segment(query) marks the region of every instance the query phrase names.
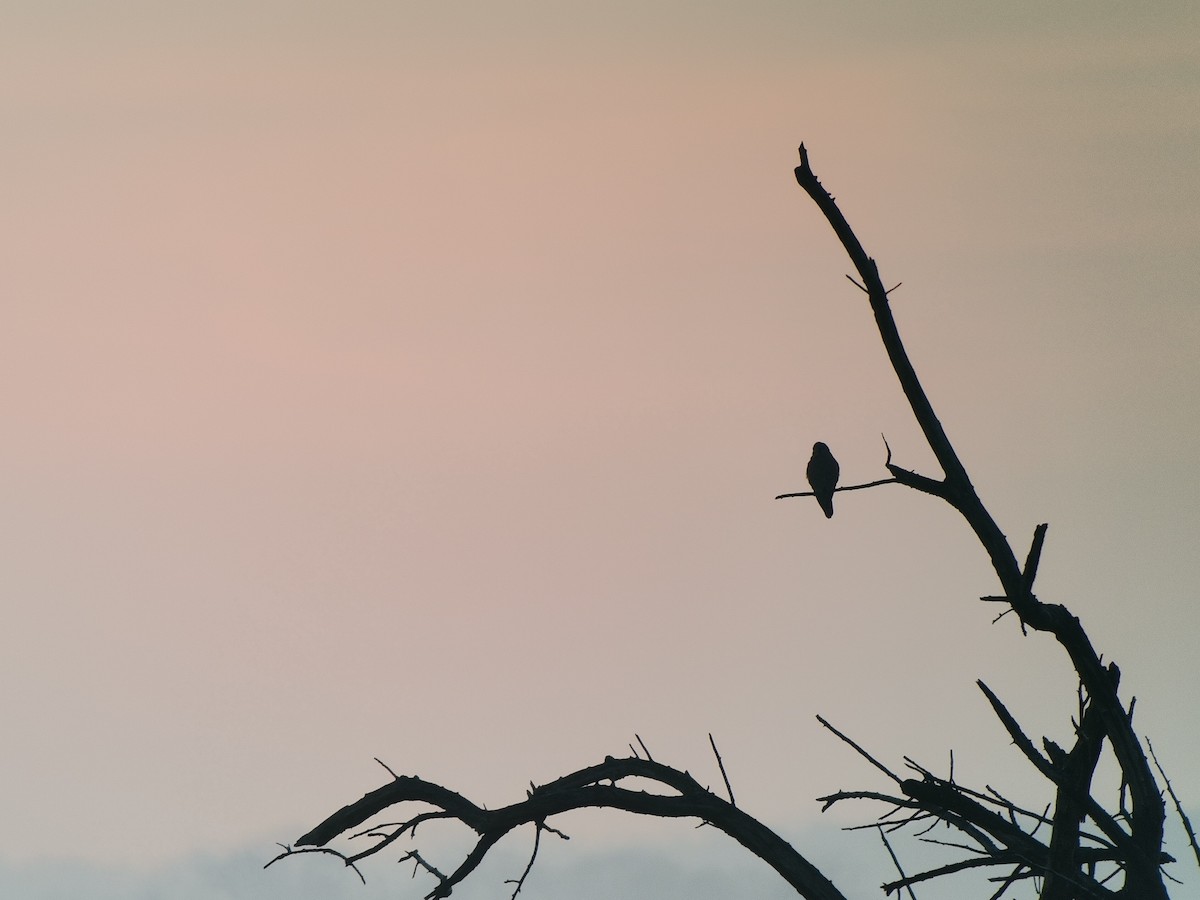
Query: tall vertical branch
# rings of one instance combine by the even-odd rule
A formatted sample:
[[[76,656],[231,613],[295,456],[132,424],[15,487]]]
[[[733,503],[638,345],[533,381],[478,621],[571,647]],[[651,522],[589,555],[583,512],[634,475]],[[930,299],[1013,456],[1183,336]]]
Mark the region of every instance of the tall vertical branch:
[[[802,143],[799,150],[801,165],[795,169],[796,180],[821,210],[841,242],[862,280],[887,355],[917,421],[945,476],[940,495],[965,516],[981,540],[1008,595],[1016,602],[1028,591],[1022,591],[1021,571],[1014,553],[996,524],[977,497],[965,469],[934,410],[904,346],[892,313],[888,296],[873,258],[869,257],[831,195],[823,187],[810,166],[806,148]]]
[[[795,170],[796,180],[825,216],[841,242],[860,277],[889,360],[918,423],[946,478],[933,490],[926,480],[918,485],[913,473],[888,465],[897,480],[944,499],[965,518],[989,556],[1009,604],[1025,626],[1052,634],[1067,652],[1090,697],[1130,789],[1133,805],[1131,838],[1138,852],[1129,862],[1129,885],[1146,898],[1167,897],[1158,868],[1164,832],[1165,807],[1148,761],[1117,692],[1116,670],[1104,666],[1077,618],[1062,606],[1040,602],[1033,593],[1032,585],[1045,528],[1035,536],[1036,553],[1023,573],[1009,542],[977,494],[914,369],[899,334],[875,260],[869,257],[832,197],[813,172],[804,144],[799,147],[800,164]]]
[[[806,148],[802,143],[799,149],[801,165],[795,169],[796,179],[821,210],[845,249],[855,267],[866,290],[887,354],[918,422],[948,481],[969,483],[965,470],[945,432],[915,372],[891,314],[887,291],[881,281],[876,263],[866,252],[832,197],[822,186],[810,166]]]

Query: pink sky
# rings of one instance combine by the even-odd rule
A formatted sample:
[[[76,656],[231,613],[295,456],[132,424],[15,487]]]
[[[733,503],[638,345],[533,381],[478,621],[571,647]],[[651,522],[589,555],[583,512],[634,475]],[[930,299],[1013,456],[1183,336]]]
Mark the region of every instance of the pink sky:
[[[951,746],[966,777],[1023,784],[1024,772],[973,686],[984,677],[1039,734],[1065,735],[1075,687],[1048,641],[1021,638],[972,598],[995,590],[983,556],[949,512],[896,487],[844,495],[831,522],[813,504],[770,499],[800,487],[811,442],[829,442],[851,481],[881,477],[883,431],[902,465],[930,466],[834,239],[790,176],[800,141],[897,291],[897,318],[944,423],[1020,554],[1038,521],[1051,522],[1040,594],[1072,606],[1139,696],[1138,715],[1181,787],[1197,802],[1199,723],[1178,701],[1195,693],[1200,347],[1200,74],[1191,4],[1159,4],[1159,17],[1102,3],[1080,18],[1069,3],[943,14],[931,2],[869,22],[862,6],[818,15],[797,5],[567,4],[330,4],[47,4],[19,2],[0,15],[0,365],[3,628],[0,647],[3,795],[0,853],[17,860],[66,855],[126,862],[288,837],[380,781],[372,756],[493,803],[624,747],[638,731],[660,758],[703,771],[714,731],[748,808],[777,823],[808,821],[816,794],[871,777],[813,722],[821,712],[882,754],[939,764]]]

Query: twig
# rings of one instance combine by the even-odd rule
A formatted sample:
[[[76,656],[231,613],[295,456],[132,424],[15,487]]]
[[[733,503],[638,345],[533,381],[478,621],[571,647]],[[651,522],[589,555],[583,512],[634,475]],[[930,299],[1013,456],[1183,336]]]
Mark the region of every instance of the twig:
[[[366,884],[365,878],[352,859],[332,848],[318,847],[308,847],[297,849],[285,844],[278,844],[286,851],[278,855],[266,863],[262,868],[266,869],[279,860],[292,856],[308,853],[320,853],[332,855],[342,860],[346,867],[352,869],[362,882]]]
[[[403,862],[409,859],[414,860],[414,866],[412,878],[415,879],[418,867],[424,869],[438,879],[440,886],[426,895],[426,900],[437,897],[444,897],[449,895],[449,889],[448,878],[435,867],[422,858],[417,850],[412,850],[397,861]]]
[[[522,888],[524,883],[529,875],[536,860],[540,844],[540,836],[542,829],[542,823],[535,823],[535,838],[530,858],[524,870],[518,879],[505,881],[509,883],[516,885],[511,895],[510,900],[514,900]]]
[[[822,804],[821,811],[825,812],[838,802],[845,800],[862,799],[873,800],[890,804],[897,809],[921,809],[916,801],[904,798],[873,791],[838,791],[834,793],[816,798],[817,802]],[[863,828],[873,828],[877,825],[873,823],[869,825],[857,826],[849,826],[844,830],[857,830]],[[892,814],[895,810],[885,813],[885,817]]]
[[[1001,880],[1001,885],[993,895],[987,900],[999,900],[1015,882],[1024,877],[1025,866],[1018,864],[1006,878]]]
[[[977,680],[977,685],[985,695],[1003,725],[1017,747],[1044,777],[1056,783],[1058,779],[1053,766],[1036,748],[1031,741],[1024,733],[1019,724],[999,699],[982,680]]]
[[[861,756],[898,784],[902,784],[903,780],[868,753],[859,745],[832,725],[821,716],[817,715],[817,719],[824,727],[850,746]]]
[[[374,757],[375,761],[387,771],[394,779],[398,780],[399,776],[385,763],[377,757]]]
[[[863,489],[885,484],[896,483],[899,479],[894,477],[861,484],[835,487],[834,492],[840,492]],[[781,499],[797,497],[808,497],[815,496],[815,492],[809,491],[807,492],[794,492],[777,495],[775,499]]]
[[[1175,807],[1177,813],[1188,836],[1189,843],[1197,860],[1198,867],[1200,865],[1200,846],[1197,842],[1197,836],[1188,817],[1183,809],[1170,781],[1158,760],[1150,740],[1146,737],[1146,742],[1151,758],[1164,782],[1165,788]]]
[[[881,828],[879,832],[882,841],[898,872],[903,882],[909,882],[908,878],[898,858],[890,844],[883,830]],[[906,883],[903,886],[910,896],[911,900],[916,900],[916,896],[910,884]]]
[[[1048,527],[1048,523],[1043,523],[1036,526],[1034,536],[1025,564],[1023,571],[1024,582],[1027,589],[1031,589],[1035,579],[1046,534]]]
[[[645,754],[646,759],[653,762],[653,758],[648,750],[648,749],[643,741],[637,733],[635,733],[635,737],[639,745],[642,749]]]
[[[728,776],[721,757],[714,740],[713,735],[709,733],[709,740],[725,784],[730,804],[736,808],[736,804]]]

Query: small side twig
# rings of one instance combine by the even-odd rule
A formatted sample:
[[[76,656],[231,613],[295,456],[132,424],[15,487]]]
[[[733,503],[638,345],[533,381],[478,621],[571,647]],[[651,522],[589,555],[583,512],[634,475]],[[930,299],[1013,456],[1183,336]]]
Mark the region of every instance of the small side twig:
[[[820,724],[854,749],[857,753],[890,778],[897,784],[902,784],[903,780],[872,756],[859,745],[832,725],[821,716],[817,715],[817,719]]]
[[[374,757],[375,761],[381,766],[392,776],[394,780],[399,780],[399,776],[385,763],[377,757]]]
[[[839,486],[834,489],[834,492],[840,492],[865,489],[885,484],[894,483],[898,482],[898,479],[893,477],[855,485]],[[776,495],[775,499],[781,499],[797,497],[811,497],[816,495],[811,491],[805,492],[793,492]]]
[[[639,745],[644,753],[647,760],[653,762],[653,758],[639,734],[635,733],[635,737]]]
[[[715,743],[712,733],[708,733],[708,737],[726,787],[727,792],[731,806],[736,807],[736,804],[729,779],[720,754]]]
[[[279,844],[285,851],[266,863],[263,867],[265,869],[282,859],[292,856],[307,853],[322,853],[332,855],[342,860],[346,867],[352,869],[365,885],[366,879],[353,860],[337,850],[323,847],[309,847],[297,849],[285,844]]]
[[[1197,841],[1197,837],[1189,818],[1183,809],[1170,781],[1158,760],[1149,737],[1146,742],[1152,760],[1163,780],[1167,794],[1171,799],[1183,826],[1188,836],[1189,843],[1197,860],[1198,867],[1200,865],[1200,846]]]
[[[540,837],[543,826],[541,822],[535,822],[535,837],[531,854],[528,863],[519,878],[507,880],[505,883],[514,884],[515,886],[509,900],[515,900],[532,869],[537,857],[540,845]]]
[[[1011,738],[1013,743],[1041,774],[1053,783],[1058,783],[1058,775],[1050,761],[1043,756],[1024,733],[1019,724],[995,693],[981,680],[977,680],[977,685],[985,696]]]
[[[908,883],[908,878],[883,829],[879,829],[879,834],[884,845],[895,866],[898,873],[911,900],[916,900],[916,896],[912,888],[911,883]]]
[[[1036,526],[1032,543],[1025,564],[1023,571],[1024,582],[1027,589],[1031,589],[1036,575],[1045,538],[1048,528],[1048,523],[1042,523]]]
[[[417,850],[411,850],[397,861],[403,862],[409,859],[414,860],[414,877],[418,868],[422,868],[442,881],[446,881],[446,876],[435,867],[424,859]]]

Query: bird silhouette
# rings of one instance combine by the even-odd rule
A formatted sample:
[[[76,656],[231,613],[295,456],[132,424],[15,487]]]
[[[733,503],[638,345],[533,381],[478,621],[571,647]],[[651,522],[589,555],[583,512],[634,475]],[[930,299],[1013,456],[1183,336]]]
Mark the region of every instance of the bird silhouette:
[[[826,444],[818,441],[813,447],[813,451],[806,472],[808,482],[826,517],[831,518],[833,514],[833,496],[840,472],[839,465]]]

